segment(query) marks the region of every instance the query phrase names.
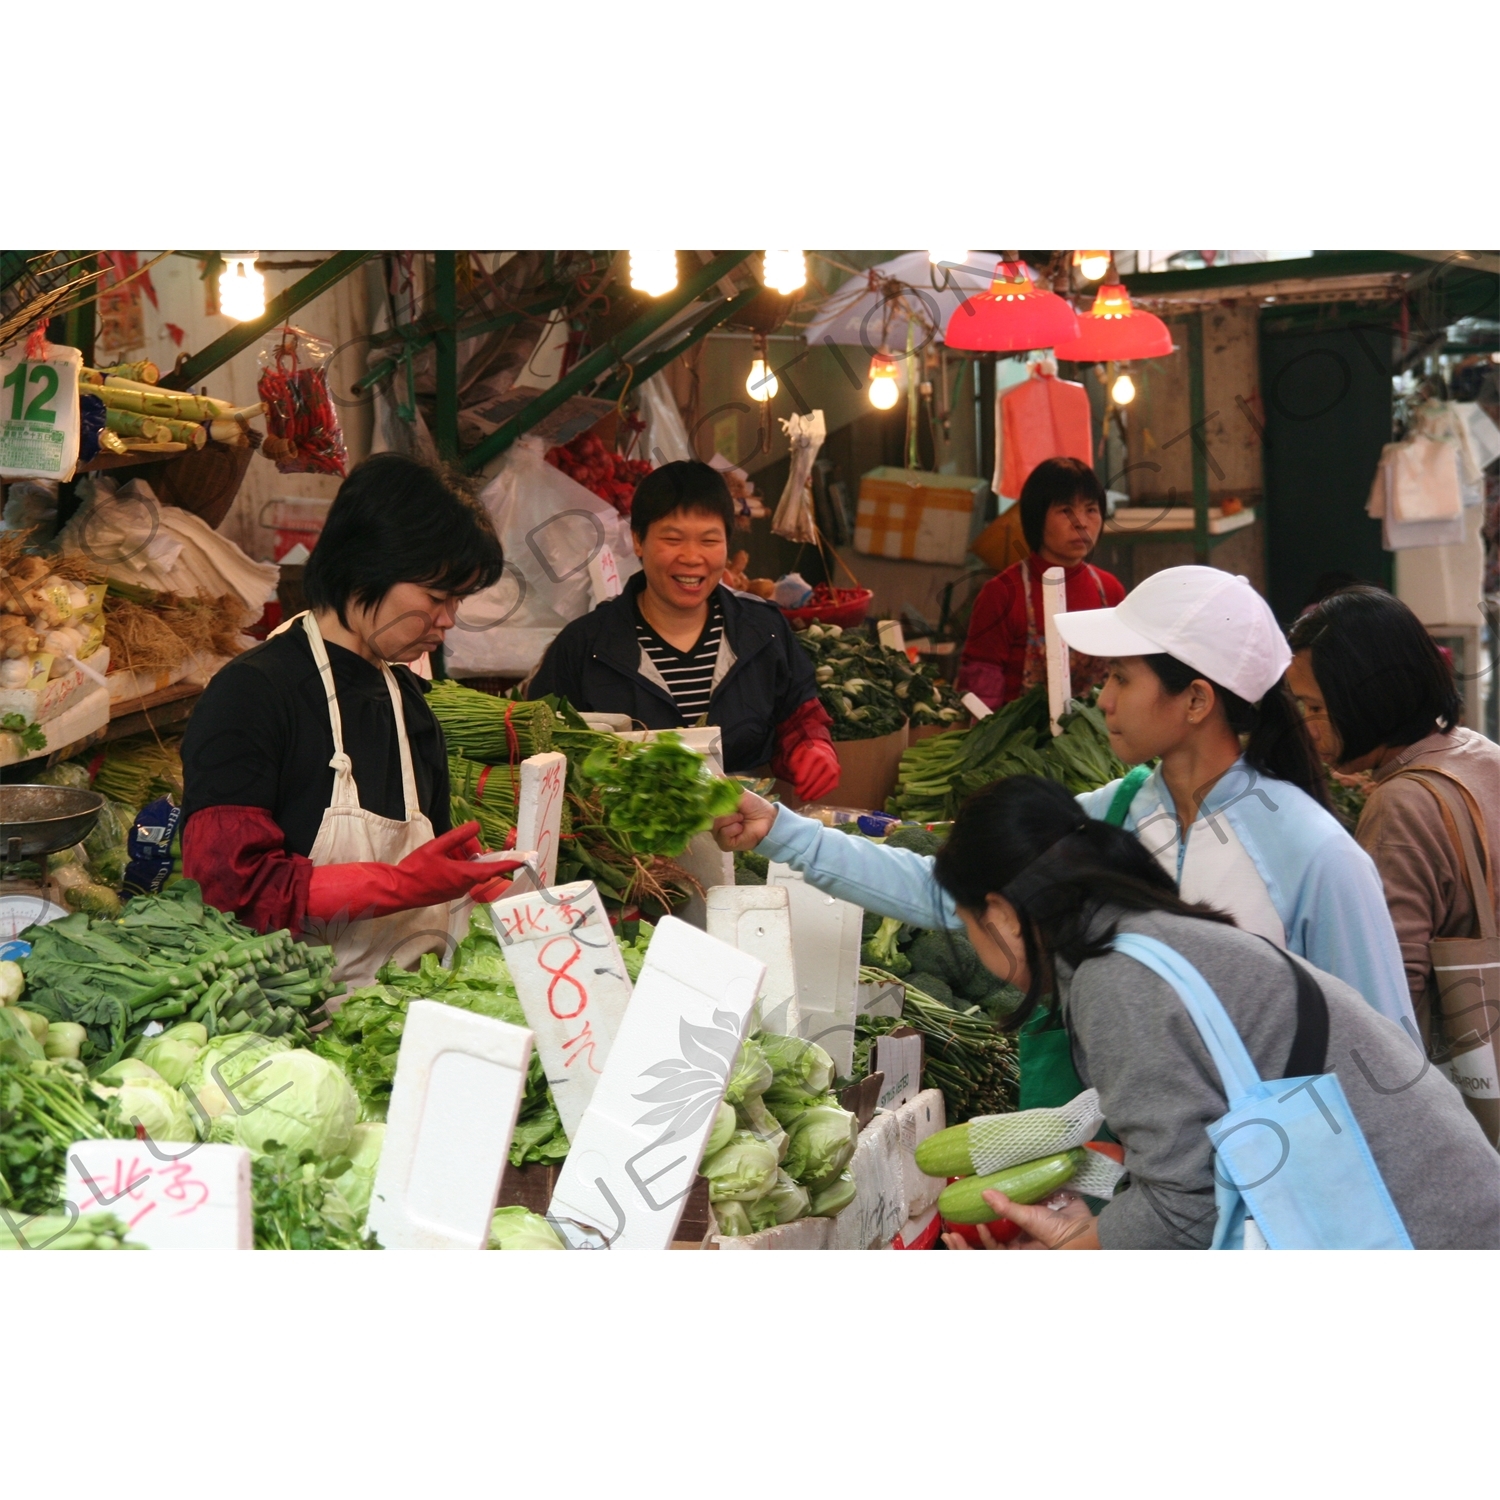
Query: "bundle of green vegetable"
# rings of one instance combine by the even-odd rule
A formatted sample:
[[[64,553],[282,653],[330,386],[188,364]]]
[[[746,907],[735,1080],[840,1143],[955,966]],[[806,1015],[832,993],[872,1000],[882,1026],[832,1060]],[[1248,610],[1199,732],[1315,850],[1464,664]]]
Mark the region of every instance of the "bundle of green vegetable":
[[[358,990],[348,997],[314,1043],[314,1052],[341,1067],[356,1095],[361,1119],[383,1121],[389,1104],[407,1007],[412,999],[428,999],[474,1011],[523,1027],[527,1024],[501,950],[482,907],[471,914],[471,930],[454,951],[451,967],[444,968],[433,954],[424,955],[415,973],[388,964],[377,973],[377,984]],[[560,1162],[567,1155],[568,1144],[537,1053],[533,1054],[510,1156],[513,1165]]]
[[[153,734],[115,741],[105,747],[92,774],[93,789],[136,812],[162,795],[171,795],[180,803],[184,790],[182,765],[180,753],[181,736],[160,742]]]
[[[757,1033],[745,1041],[737,1055],[699,1170],[710,1183],[709,1194],[721,1235],[740,1236],[809,1216],[834,1216],[854,1200],[855,1184],[847,1169],[857,1143],[858,1121],[833,1096],[834,1064],[825,1050],[813,1043],[768,1033]]]
[[[897,731],[908,718],[913,724],[959,723],[965,714],[949,689],[927,670],[914,666],[904,652],[888,648],[860,632],[833,625],[812,624],[796,638],[813,659],[821,702],[833,720],[832,737],[836,740],[871,738]]]
[[[589,754],[581,769],[581,777],[595,786],[605,819],[612,832],[627,839],[634,853],[674,857],[682,853],[694,835],[710,827],[714,819],[736,809],[742,793],[739,783],[712,776],[703,757],[686,747],[675,732],[664,731],[645,744],[612,739]]]
[[[1029,774],[1050,777],[1076,793],[1092,790],[1124,774],[1126,768],[1111,751],[1106,724],[1095,699],[1079,703],[1061,719],[1063,732],[1054,738],[1050,730],[1045,686],[1040,685],[970,728],[923,739],[903,753],[895,789],[885,810],[904,819],[926,823],[952,817],[969,794],[1008,775]]]
[[[441,727],[449,749],[477,762],[505,766],[553,748],[554,709],[546,702],[502,698],[465,687],[452,680],[435,681],[427,695],[428,704]]]
[[[18,1221],[0,1214],[0,1251],[26,1249],[69,1250],[138,1250],[146,1247],[127,1241],[128,1226],[114,1214],[100,1212],[91,1212],[86,1214],[45,1214]]]
[[[252,1163],[252,1195],[255,1249],[263,1250],[368,1250],[381,1248],[374,1235],[361,1232],[362,1214],[356,1214],[338,1184],[351,1165],[346,1157],[325,1162],[309,1151],[278,1150],[259,1156]]]
[[[1021,992],[990,974],[963,932],[916,929],[893,918],[882,918],[874,913],[865,913],[861,962],[903,979],[908,986],[952,1008],[961,1009],[976,1003],[989,1015],[1004,1015],[1015,1009],[1023,998]]]
[[[872,1039],[907,1024],[923,1034],[925,1059],[922,1080],[923,1088],[938,1088],[944,1095],[948,1119],[962,1122],[976,1115],[1009,1113],[1015,1109],[1020,1073],[1014,1040],[976,1005],[957,1011],[879,967],[861,967],[860,982],[880,983],[893,980],[906,984],[901,1018],[861,1015],[856,1019],[855,1079],[868,1076]]]
[[[85,1070],[74,1062],[41,1060],[39,1047],[36,1056],[23,1060],[0,1056],[0,1204],[12,1213],[41,1214],[59,1205],[66,1166],[66,1151],[74,1141],[105,1136],[99,1102],[91,1095]]]
[[[144,802],[133,805],[106,797],[95,824],[83,842],[87,870],[98,884],[111,890],[117,890],[123,881],[127,856],[127,841],[136,816]],[[64,761],[35,775],[36,783],[87,790],[92,786],[88,767],[80,761]],[[64,890],[65,901],[73,909],[88,909],[82,902],[69,899],[69,891]],[[49,870],[54,870],[53,860],[61,857],[54,856],[48,860]],[[65,851],[63,858],[72,860],[72,851]]]
[[[22,962],[32,1007],[52,1021],[81,1024],[87,1033],[80,1054],[86,1060],[113,1062],[151,1022],[187,1018],[202,1023],[208,1034],[250,1032],[287,1036],[306,1044],[308,1015],[339,989],[330,980],[335,960],[331,949],[295,942],[286,931],[262,935],[204,903],[197,883],[181,880],[159,894],[133,898],[117,920],[78,913],[25,932],[33,950]]]

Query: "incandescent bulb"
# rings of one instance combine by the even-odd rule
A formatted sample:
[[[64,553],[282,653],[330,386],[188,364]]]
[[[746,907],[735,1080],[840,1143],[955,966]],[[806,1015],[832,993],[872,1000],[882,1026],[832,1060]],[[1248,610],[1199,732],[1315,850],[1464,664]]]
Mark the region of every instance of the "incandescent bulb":
[[[873,406],[881,410],[887,410],[893,407],[899,398],[898,368],[894,358],[883,350],[872,358],[869,370],[869,398]]]
[[[934,266],[947,265],[965,265],[970,251],[949,251],[929,250],[928,254],[930,263]]]
[[[633,250],[629,252],[630,264],[630,282],[633,289],[654,297],[659,297],[676,289],[678,282],[676,250]]]
[[[752,399],[761,402],[769,401],[775,397],[779,389],[779,383],[774,373],[769,372],[764,359],[758,357],[753,359],[751,369],[746,382],[746,390]]]
[[[1127,406],[1134,398],[1136,394],[1136,387],[1129,373],[1123,371],[1113,383],[1111,390],[1112,399],[1117,406]]]
[[[1089,280],[1098,280],[1106,274],[1111,263],[1110,251],[1093,250],[1077,251],[1076,263],[1084,277]]]
[[[264,277],[255,267],[257,253],[222,255],[226,266],[219,278],[219,307],[222,314],[238,321],[248,321],[261,317],[266,309]]]
[[[805,254],[800,250],[768,250],[763,253],[763,267],[762,284],[782,295],[790,295],[805,286],[807,280]]]

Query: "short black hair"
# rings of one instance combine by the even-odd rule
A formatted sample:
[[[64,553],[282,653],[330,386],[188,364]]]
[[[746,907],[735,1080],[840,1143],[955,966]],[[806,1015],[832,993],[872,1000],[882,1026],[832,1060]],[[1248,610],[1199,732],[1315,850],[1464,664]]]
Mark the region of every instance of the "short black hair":
[[[1307,651],[1332,726],[1340,741],[1341,764],[1361,758],[1381,746],[1404,747],[1432,734],[1451,730],[1461,720],[1462,700],[1451,669],[1425,627],[1407,605],[1383,589],[1362,584],[1340,590],[1319,602],[1292,625],[1288,640],[1294,652]]]
[[[304,571],[303,590],[309,608],[333,610],[347,629],[346,609],[351,602],[366,608],[374,607],[394,585],[404,582],[423,584],[450,594],[469,594],[494,584],[502,575],[503,553],[487,514],[433,468],[398,453],[381,453],[359,462],[341,485]]]
[[[733,527],[735,515],[734,503],[722,474],[705,462],[680,460],[666,463],[642,478],[635,489],[630,515],[632,532],[644,540],[651,524],[679,511],[695,511],[718,517],[723,521],[727,541]]]
[[[1077,498],[1088,499],[1098,506],[1102,516],[1107,508],[1104,488],[1090,466],[1078,459],[1070,457],[1046,458],[1034,468],[1023,484],[1019,498],[1021,525],[1026,542],[1033,553],[1041,551],[1047,513],[1054,506],[1065,505]]]

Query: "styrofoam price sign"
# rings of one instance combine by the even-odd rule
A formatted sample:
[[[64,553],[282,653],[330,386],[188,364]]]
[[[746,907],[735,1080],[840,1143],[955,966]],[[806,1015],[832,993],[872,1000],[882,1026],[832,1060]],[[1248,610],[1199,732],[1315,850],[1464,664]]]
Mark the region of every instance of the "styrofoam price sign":
[[[198,1143],[178,1144],[136,1140],[93,1140],[76,1142],[68,1151],[64,1197],[69,1213],[110,1212],[127,1224],[131,1240],[153,1249],[253,1249],[250,1155],[243,1147]]]
[[[606,1066],[560,1172],[547,1216],[571,1244],[586,1248],[596,1232],[613,1249],[664,1249],[670,1247],[766,969],[762,963],[676,918],[660,921]]]
[[[754,1028],[780,1035],[799,1036],[800,1016],[787,891],[784,887],[716,885],[709,888],[706,897],[708,934],[765,963],[766,973]]]
[[[536,1045],[565,1133],[572,1140],[604,1069],[633,990],[612,929],[595,886],[587,881],[502,898],[490,905],[491,918]]]
[[[820,1044],[832,1057],[839,1077],[849,1077],[853,1070],[854,1028],[858,991],[863,910],[859,907],[826,894],[806,883],[801,872],[773,861],[768,868],[767,886],[786,888],[797,976],[801,1038]]]
[[[516,848],[535,851],[538,873],[542,886],[554,885],[556,880],[561,818],[567,766],[567,757],[559,752],[545,752],[525,759],[520,764],[521,779],[518,817],[516,829]]]
[[[78,349],[51,346],[47,358],[27,359],[20,345],[14,353],[0,357],[0,474],[9,479],[38,478],[64,482],[72,478],[78,460],[80,431],[79,390],[82,355]]]

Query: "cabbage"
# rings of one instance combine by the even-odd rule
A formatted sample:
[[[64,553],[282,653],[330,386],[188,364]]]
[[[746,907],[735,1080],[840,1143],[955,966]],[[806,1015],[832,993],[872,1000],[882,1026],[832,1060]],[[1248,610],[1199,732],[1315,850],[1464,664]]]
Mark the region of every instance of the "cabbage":
[[[850,1172],[845,1170],[841,1175],[817,1191],[812,1197],[810,1211],[813,1216],[828,1217],[835,1216],[852,1203],[856,1195],[856,1184]]]
[[[227,1085],[238,1094],[238,1084],[275,1056],[289,1048],[290,1044],[285,1038],[270,1039],[257,1034],[241,1033],[217,1037],[209,1041],[190,1066],[181,1087],[193,1111],[199,1136],[207,1140],[212,1122],[227,1112],[233,1112],[220,1084]]]
[[[797,1183],[784,1171],[778,1170],[775,1183],[759,1202],[767,1205],[774,1214],[774,1223],[783,1224],[808,1215],[810,1208],[810,1200],[808,1190]],[[752,1210],[752,1219],[756,1216]]]
[[[775,1117],[768,1111],[761,1097],[751,1096],[736,1108],[735,1113],[740,1127],[749,1131],[772,1147],[777,1153],[778,1161],[784,1157],[788,1141],[788,1137]]]
[[[752,1227],[744,1205],[734,1201],[726,1201],[715,1204],[713,1211],[718,1227],[718,1233],[726,1237],[740,1237],[752,1233]]]
[[[710,1182],[709,1198],[712,1203],[732,1201],[753,1201],[767,1191],[775,1181],[778,1165],[776,1151],[747,1131],[736,1131],[725,1146],[703,1161],[700,1171]]]
[[[347,1204],[356,1226],[362,1225],[367,1215],[385,1132],[384,1123],[356,1123],[344,1153],[350,1164],[347,1169],[335,1177],[332,1184]]]
[[[703,1154],[705,1158],[714,1154],[727,1144],[737,1126],[736,1112],[732,1106],[727,1104],[721,1104],[704,1148]]]
[[[832,1093],[808,1096],[800,1095],[789,1098],[776,1098],[768,1093],[763,1102],[785,1130],[790,1130],[798,1118],[809,1110],[818,1107],[840,1108],[838,1097]]]
[[[806,1095],[815,1095],[827,1092],[833,1082],[835,1071],[832,1057],[817,1044],[794,1037],[760,1032],[755,1039],[775,1075],[771,1088],[783,1092],[794,1090]]]
[[[174,1088],[181,1088],[189,1070],[207,1042],[207,1031],[200,1023],[184,1022],[137,1044],[133,1051],[137,1058],[151,1067]]]
[[[197,1137],[186,1101],[180,1093],[162,1078],[153,1074],[148,1076],[126,1077],[106,1107],[106,1127],[116,1138],[127,1139],[137,1136],[137,1125],[144,1128],[147,1139],[156,1142],[192,1142]]]
[[[568,1248],[545,1218],[517,1205],[498,1208],[493,1213],[487,1247],[493,1250],[563,1250]]]
[[[747,1039],[740,1047],[730,1072],[724,1095],[724,1101],[736,1106],[747,1098],[761,1095],[772,1082],[773,1076],[772,1070],[762,1050],[753,1039]]]
[[[768,1194],[750,1203],[740,1205],[746,1212],[751,1232],[756,1233],[776,1227],[778,1223],[776,1206]]]
[[[118,1088],[128,1081],[144,1079],[160,1081],[162,1076],[154,1067],[142,1059],[127,1057],[119,1060],[108,1069],[98,1075],[95,1082],[107,1088]]]
[[[357,1095],[338,1067],[315,1053],[299,1048],[272,1053],[258,1072],[246,1072],[233,1087],[241,1113],[228,1108],[213,1121],[210,1138],[216,1142],[242,1145],[258,1156],[267,1152],[273,1142],[299,1156],[307,1152],[326,1162],[343,1154],[350,1143],[359,1108]]]
[[[818,1105],[802,1113],[793,1123],[784,1164],[786,1172],[799,1183],[816,1188],[836,1178],[848,1164],[854,1153],[858,1132],[857,1118],[850,1112],[830,1105]]]

